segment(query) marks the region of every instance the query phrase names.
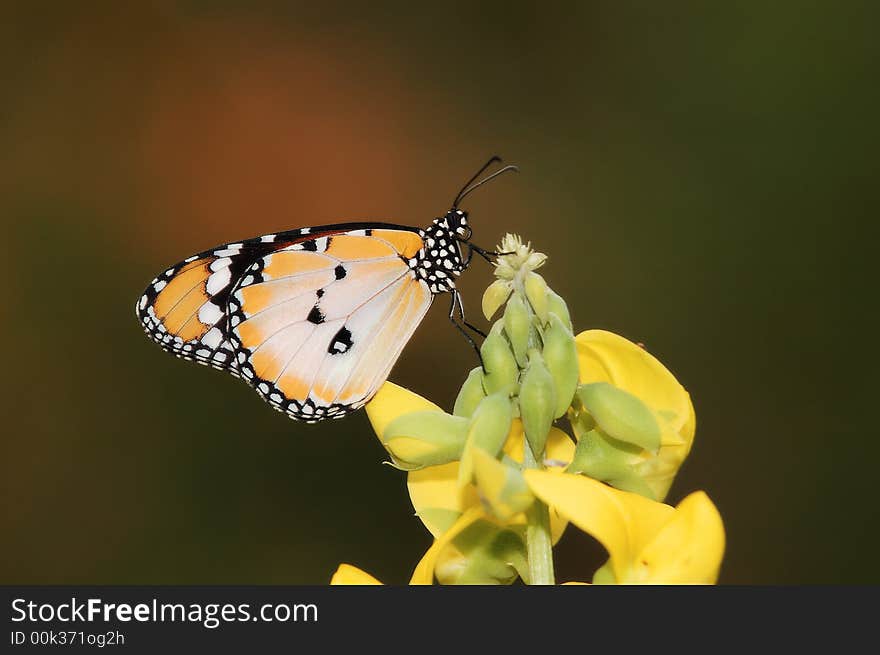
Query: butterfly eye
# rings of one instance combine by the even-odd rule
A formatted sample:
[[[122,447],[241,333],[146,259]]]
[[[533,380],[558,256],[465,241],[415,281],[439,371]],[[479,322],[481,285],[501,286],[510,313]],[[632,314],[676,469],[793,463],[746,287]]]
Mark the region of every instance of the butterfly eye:
[[[446,226],[449,231],[458,236],[467,239],[470,237],[471,229],[468,225],[467,220],[467,213],[461,210],[455,209],[446,213],[445,220]]]

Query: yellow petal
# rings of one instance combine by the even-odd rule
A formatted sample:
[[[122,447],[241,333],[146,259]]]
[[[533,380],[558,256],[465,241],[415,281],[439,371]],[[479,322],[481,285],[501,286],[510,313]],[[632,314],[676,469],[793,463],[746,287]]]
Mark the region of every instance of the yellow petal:
[[[514,464],[506,465],[493,457],[478,447],[473,453],[473,467],[479,493],[487,507],[496,518],[502,521],[508,521],[515,515],[524,511],[534,502],[534,498],[526,485],[518,468]]]
[[[380,581],[355,566],[342,563],[332,577],[330,583],[332,585],[383,585]]]
[[[437,538],[417,565],[410,580],[410,585],[432,585],[434,580],[434,572],[439,556],[446,546],[450,545],[453,539],[464,530],[483,516],[482,512],[479,507],[473,507],[462,515],[449,529]]]
[[[519,418],[514,418],[511,423],[511,427],[502,450],[510,457],[521,464],[524,456],[524,431],[522,423]]]
[[[547,460],[560,466],[564,466],[572,461],[576,445],[570,436],[556,427],[552,427],[547,438],[545,454]],[[507,439],[503,447],[503,451],[514,460],[521,464],[524,456],[524,430],[520,418],[514,418]]]
[[[642,550],[667,522],[674,511],[672,507],[648,499],[636,494],[617,490],[593,479],[578,475],[553,473],[542,471],[526,471],[523,475],[535,495],[567,518],[580,529],[596,538],[608,551],[616,580],[624,580]]]
[[[721,517],[716,507],[704,492],[698,491],[687,496],[676,508],[672,517],[641,553],[639,561],[631,573],[632,581],[655,584],[714,584],[717,580],[725,546],[725,532]]]
[[[434,537],[438,538],[448,530],[466,509],[479,504],[477,493],[471,484],[460,490],[458,484],[459,462],[444,464],[409,472],[407,484],[411,501],[419,517]]]
[[[389,423],[399,416],[412,412],[429,410],[442,411],[442,409],[428,400],[402,387],[390,382],[385,382],[365,408],[369,419],[377,436],[381,440],[385,430]]]
[[[581,383],[608,382],[636,396],[651,409],[661,429],[661,447],[658,454],[643,453],[633,456],[632,465],[635,471],[648,485],[657,499],[664,499],[680,466],[689,453],[694,439],[696,418],[689,394],[667,369],[660,362],[644,349],[620,336],[601,330],[588,330],[575,337],[580,367]]]
[[[566,465],[572,461],[576,445],[570,436],[560,429],[553,427],[548,435],[545,452],[548,463],[558,465],[560,473]],[[519,418],[513,420],[510,433],[502,450],[510,457],[521,464],[524,456],[524,430]],[[563,534],[568,523],[567,519],[561,516],[555,509],[551,507],[550,515],[551,525],[551,538],[553,544],[557,543]]]
[[[668,369],[646,350],[616,334],[601,330],[589,330],[579,334],[575,339],[578,353],[581,383],[608,382],[634,395],[667,419],[673,432],[679,432],[693,414],[688,394]]]
[[[564,467],[572,461],[575,452],[576,444],[570,436],[560,429],[552,427],[548,436],[545,453],[548,464]]]

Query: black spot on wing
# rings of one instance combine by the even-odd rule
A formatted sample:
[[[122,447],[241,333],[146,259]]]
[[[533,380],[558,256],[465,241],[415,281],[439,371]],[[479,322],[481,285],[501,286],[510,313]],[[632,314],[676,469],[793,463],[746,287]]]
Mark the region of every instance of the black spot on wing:
[[[317,305],[314,305],[307,318],[308,321],[314,324],[320,324],[324,322],[325,318],[323,313]]]
[[[343,326],[337,333],[331,341],[328,347],[328,353],[332,355],[337,355],[348,351],[351,347],[353,345],[351,332],[347,328]]]
[[[340,264],[334,269],[335,279],[337,280],[342,279],[346,277],[347,273],[346,269]]]

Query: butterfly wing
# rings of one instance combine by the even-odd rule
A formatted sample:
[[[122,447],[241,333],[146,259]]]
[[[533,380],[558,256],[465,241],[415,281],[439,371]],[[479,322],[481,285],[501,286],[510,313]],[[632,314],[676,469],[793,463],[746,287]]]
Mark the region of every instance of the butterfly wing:
[[[426,283],[415,276],[410,263],[423,246],[419,233],[406,229],[368,229],[345,232],[297,243],[261,257],[249,267],[230,296],[230,338],[241,373],[267,402],[296,419],[310,421],[342,416],[363,406],[384,382],[403,348],[430,307],[433,296]]]
[[[228,341],[228,325],[227,304],[230,292],[246,268],[262,255],[304,237],[300,231],[292,231],[279,235],[270,235],[240,242],[225,244],[192,256],[170,267],[151,281],[136,304],[136,313],[148,336],[168,352],[183,358],[237,373],[232,350]],[[280,244],[278,238],[283,236],[284,240]]]
[[[387,224],[343,224],[285,232],[225,245],[192,256],[165,271],[151,282],[137,303],[137,313],[148,335],[166,350],[178,356],[220,368],[245,379],[271,405],[297,419],[311,421],[343,415],[364,405],[382,384],[434,298],[426,284],[415,276],[410,263],[423,246],[420,234],[411,228]]]

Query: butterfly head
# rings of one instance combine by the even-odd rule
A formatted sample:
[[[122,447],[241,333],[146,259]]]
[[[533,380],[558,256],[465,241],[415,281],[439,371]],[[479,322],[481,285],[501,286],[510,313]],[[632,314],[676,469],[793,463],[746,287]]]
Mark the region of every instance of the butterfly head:
[[[448,211],[445,216],[434,221],[435,224],[441,226],[452,236],[458,240],[466,241],[469,240],[472,234],[472,230],[468,222],[468,213],[460,209],[454,208]]]

